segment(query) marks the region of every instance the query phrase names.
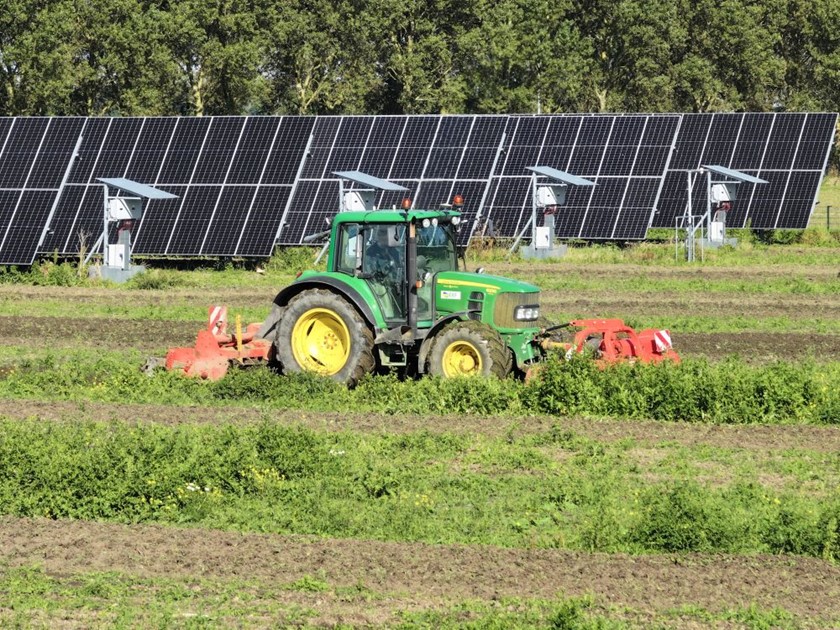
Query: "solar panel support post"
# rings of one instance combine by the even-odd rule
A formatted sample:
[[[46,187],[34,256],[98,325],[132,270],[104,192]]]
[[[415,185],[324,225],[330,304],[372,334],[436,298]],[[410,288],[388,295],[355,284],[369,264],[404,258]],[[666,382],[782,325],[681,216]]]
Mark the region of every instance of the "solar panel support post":
[[[697,174],[690,171],[686,173],[687,177],[687,199],[686,214],[684,218],[684,228],[686,232],[685,238],[686,252],[686,258],[688,262],[695,262],[694,222],[692,192],[692,174]]]
[[[311,154],[311,150],[314,137],[314,132],[310,132],[292,185],[275,235],[274,241],[275,247],[280,242],[284,228],[287,226],[289,213],[299,185],[307,160]],[[237,244],[237,249],[239,248],[239,244]]]
[[[715,165],[703,165],[699,171],[706,174],[706,210],[704,215],[700,218],[699,225],[701,232],[701,247],[708,246],[715,248],[726,244],[733,245],[737,244],[737,239],[726,238],[726,215],[732,202],[736,201],[738,186],[742,183],[763,184],[768,182],[757,177],[726,167]],[[723,179],[713,180],[713,175],[720,175]],[[705,225],[705,237],[702,233]]]
[[[83,141],[83,136],[79,135],[72,154],[69,160],[61,181],[58,191],[53,202],[41,233],[37,248],[40,250],[50,230],[52,221],[61,198],[67,183],[75,161],[78,157],[80,148]]]
[[[554,218],[554,213],[546,211],[548,207],[556,208],[565,202],[567,184],[561,182],[552,184],[539,181],[540,173],[534,170],[531,176],[531,217],[520,235],[530,226],[531,230],[531,241],[528,247],[523,250],[523,257],[528,258],[547,258],[562,257],[568,249],[565,245],[557,247],[555,243]],[[539,206],[544,209],[543,226],[537,226],[537,215]]]
[[[500,137],[500,140],[495,153],[493,162],[490,169],[490,175],[488,175],[486,184],[477,208],[475,217],[472,224],[467,240],[467,248],[475,231],[483,217],[485,204],[488,196],[492,180],[492,174],[496,172],[499,159],[504,151],[504,145],[508,134],[503,132]],[[511,252],[515,249],[515,245],[518,244],[518,239],[511,250]],[[488,221],[491,218],[488,211]]]

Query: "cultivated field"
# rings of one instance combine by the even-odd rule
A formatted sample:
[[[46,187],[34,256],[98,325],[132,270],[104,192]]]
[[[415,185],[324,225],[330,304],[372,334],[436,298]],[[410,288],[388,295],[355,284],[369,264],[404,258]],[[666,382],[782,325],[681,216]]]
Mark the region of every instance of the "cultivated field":
[[[574,250],[561,262],[531,264],[486,252],[480,258],[487,271],[529,280],[543,288],[543,315],[552,323],[576,317],[621,317],[636,327],[668,327],[685,362],[678,368],[599,370],[587,362],[554,363],[539,382],[365,380],[352,392],[315,378],[281,378],[263,369],[235,372],[218,384],[194,382],[166,373],[144,376],[138,366],[167,347],[191,343],[212,303],[226,303],[247,322],[263,318],[275,291],[292,279],[294,263],[274,261],[263,275],[242,269],[151,272],[144,281],[121,287],[74,283],[72,276],[50,265],[0,288],[0,624],[31,626],[219,626],[338,625],[602,628],[639,627],[838,627],[840,623],[840,256],[836,247],[746,245],[735,251],[709,252],[706,265],[675,263],[673,245]]]

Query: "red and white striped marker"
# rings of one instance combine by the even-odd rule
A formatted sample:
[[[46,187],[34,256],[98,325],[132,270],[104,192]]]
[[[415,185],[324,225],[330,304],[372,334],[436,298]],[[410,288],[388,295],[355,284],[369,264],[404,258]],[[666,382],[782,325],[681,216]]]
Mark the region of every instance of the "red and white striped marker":
[[[213,334],[226,334],[227,318],[227,306],[216,306],[209,307],[209,315],[208,330]]]
[[[673,347],[669,330],[658,330],[654,332],[654,342],[656,349],[659,353],[663,353]]]

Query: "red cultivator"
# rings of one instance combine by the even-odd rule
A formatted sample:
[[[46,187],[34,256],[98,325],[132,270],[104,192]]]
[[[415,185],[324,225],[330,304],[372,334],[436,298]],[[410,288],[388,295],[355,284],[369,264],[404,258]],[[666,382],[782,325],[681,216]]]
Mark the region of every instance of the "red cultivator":
[[[628,361],[640,361],[646,363],[657,363],[664,360],[679,362],[680,358],[673,349],[669,330],[647,329],[637,332],[619,319],[580,319],[553,328],[578,328],[571,342],[560,342],[548,340],[542,343],[545,349],[553,348],[566,350],[566,355],[568,359],[575,353],[584,353],[588,349],[593,351],[596,359],[607,364]]]
[[[271,345],[271,340],[254,338],[260,327],[259,323],[248,324],[243,332],[238,315],[236,323],[236,333],[227,334],[227,308],[223,306],[214,306],[209,308],[209,318],[208,327],[198,333],[195,346],[169,349],[165,359],[166,370],[180,371],[187,375],[214,380],[222,379],[231,364],[250,365],[265,362],[268,358]]]

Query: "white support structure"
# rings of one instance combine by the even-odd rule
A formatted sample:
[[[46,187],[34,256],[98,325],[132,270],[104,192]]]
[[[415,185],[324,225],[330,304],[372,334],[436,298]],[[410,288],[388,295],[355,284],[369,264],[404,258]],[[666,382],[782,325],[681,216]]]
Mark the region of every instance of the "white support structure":
[[[580,177],[547,166],[526,167],[531,173],[531,217],[515,240],[511,249],[511,253],[515,250],[526,231],[531,227],[531,240],[529,245],[521,251],[525,258],[546,258],[559,257],[565,254],[565,246],[557,246],[555,242],[555,232],[554,213],[566,203],[567,190],[570,185],[581,186],[594,186],[595,183]],[[543,225],[538,225],[538,209],[543,209]]]
[[[717,247],[726,243],[726,213],[730,210],[730,205],[737,197],[737,186],[742,183],[767,184],[767,181],[740,171],[717,165],[702,165],[699,169],[687,172],[687,204],[685,213],[682,218],[685,231],[686,259],[690,262],[696,261],[696,239],[699,230],[701,245]],[[706,206],[703,214],[698,217],[693,214],[692,192],[693,186],[692,176],[705,175]],[[674,229],[680,230],[679,217]],[[725,179],[713,179],[714,175]]]
[[[97,243],[102,242],[103,264],[101,270],[104,278],[122,283],[145,268],[131,265],[132,246],[131,233],[137,221],[143,217],[143,199],[176,199],[177,196],[145,184],[122,178],[97,178],[103,188],[103,231]],[[110,226],[116,223],[124,227],[118,231],[118,243],[109,243]],[[110,188],[114,188],[133,196],[110,196]]]
[[[375,201],[377,191],[409,191],[405,188],[387,180],[375,177],[359,171],[344,171],[333,173],[339,177],[339,205],[340,211],[369,211],[376,210]],[[345,189],[345,180],[360,185],[364,188]]]

